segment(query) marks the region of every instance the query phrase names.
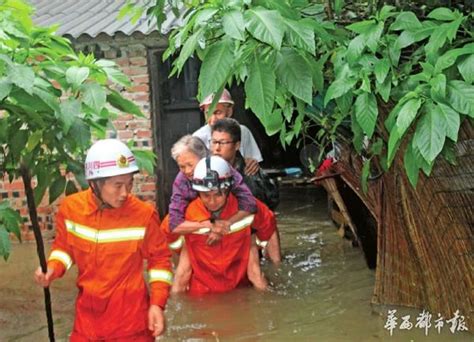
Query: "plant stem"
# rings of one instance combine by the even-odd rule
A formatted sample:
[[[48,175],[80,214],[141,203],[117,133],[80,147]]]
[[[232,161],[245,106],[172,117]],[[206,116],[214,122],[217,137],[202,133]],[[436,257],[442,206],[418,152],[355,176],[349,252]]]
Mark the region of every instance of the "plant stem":
[[[29,213],[37,246],[37,253],[40,261],[40,265],[43,273],[47,273],[47,266],[42,236],[38,221],[37,210],[34,197],[34,193],[31,184],[31,175],[26,165],[21,165],[20,170],[25,189]],[[47,319],[49,340],[55,342],[53,319],[52,315],[51,298],[49,287],[44,288],[45,307]]]

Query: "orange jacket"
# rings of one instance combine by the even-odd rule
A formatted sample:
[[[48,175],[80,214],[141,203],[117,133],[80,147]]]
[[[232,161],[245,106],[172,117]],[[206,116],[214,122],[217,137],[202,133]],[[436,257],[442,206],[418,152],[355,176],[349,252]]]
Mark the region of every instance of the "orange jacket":
[[[160,220],[152,206],[143,202],[131,195],[120,209],[99,209],[90,189],[67,197],[60,206],[56,219],[56,236],[48,262],[48,268],[54,269],[53,278],[61,277],[74,262],[78,267],[77,285],[79,292],[76,303],[76,315],[72,337],[76,336],[93,340],[101,339],[122,338],[147,331],[147,316],[149,305],[154,304],[164,307],[166,303],[172,278],[170,256],[165,237],[159,230]],[[148,299],[148,293],[143,274],[143,259],[147,260],[151,299]]]
[[[210,246],[206,244],[208,234],[185,234],[185,241],[193,271],[190,283],[190,293],[197,294],[209,292],[222,292],[231,290],[240,285],[248,282],[246,274],[251,242],[251,233],[250,224],[248,223],[230,234],[224,235],[219,242]],[[251,225],[256,231],[257,237],[262,241],[268,240],[276,229],[274,214],[261,202],[257,200],[257,211]],[[198,197],[189,204],[184,218],[189,221],[202,221],[207,220],[212,216]],[[238,204],[236,198],[230,194],[221,214],[220,219],[228,219],[238,211]],[[168,235],[168,242],[171,246],[178,241],[179,236],[173,233]],[[163,232],[169,232],[168,226],[168,217],[165,217],[162,226]]]

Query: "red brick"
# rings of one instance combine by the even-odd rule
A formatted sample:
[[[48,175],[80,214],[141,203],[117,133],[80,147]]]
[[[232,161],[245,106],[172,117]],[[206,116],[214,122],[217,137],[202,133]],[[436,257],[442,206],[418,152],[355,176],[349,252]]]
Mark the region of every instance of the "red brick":
[[[149,91],[149,87],[148,84],[139,84],[141,85],[136,85],[131,87],[131,90],[136,93],[139,92],[147,92]]]
[[[131,131],[119,131],[118,134],[118,138],[122,140],[128,139],[132,139],[133,137],[133,132]]]
[[[20,190],[24,190],[24,188],[23,184],[21,180],[14,180],[12,183],[8,182],[9,181],[5,182],[4,186],[5,190],[11,190],[15,191]]]
[[[140,186],[140,190],[141,192],[156,191],[156,185],[151,183],[146,183],[148,184],[143,184]]]
[[[123,69],[123,72],[127,75],[131,76],[132,75],[146,75],[147,73],[147,68],[143,67],[128,67]]]
[[[146,66],[147,64],[147,59],[144,57],[130,57],[129,60],[131,65],[142,66]]]
[[[127,66],[131,63],[130,62],[128,57],[121,57],[116,59],[115,58],[115,63],[116,63],[120,66]],[[124,72],[123,69],[122,67],[122,71]]]
[[[137,95],[133,95],[132,98],[135,101],[144,101],[148,102],[149,100],[149,94],[135,94]]]
[[[149,79],[148,75],[140,75],[138,76],[132,76],[131,79],[134,84],[149,84]]]
[[[136,132],[136,134],[137,138],[151,138],[152,136],[152,132],[149,130],[140,130]]]

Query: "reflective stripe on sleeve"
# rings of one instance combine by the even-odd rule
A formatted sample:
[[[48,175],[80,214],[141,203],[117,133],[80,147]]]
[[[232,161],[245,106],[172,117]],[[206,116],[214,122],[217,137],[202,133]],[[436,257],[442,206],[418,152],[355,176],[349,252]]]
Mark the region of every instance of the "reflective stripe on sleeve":
[[[103,243],[124,241],[141,240],[145,237],[145,227],[135,227],[112,229],[103,230],[99,230],[79,224],[69,220],[65,221],[68,232],[78,237],[92,242]]]
[[[254,215],[249,215],[241,220],[232,224],[230,227],[230,233],[234,233],[237,232],[246,228],[252,224],[254,219]],[[200,228],[200,229],[192,233],[195,234],[206,234],[210,232],[212,230],[209,228]]]
[[[166,270],[156,269],[150,269],[149,272],[149,283],[160,281],[167,283],[171,285],[173,282],[173,276],[172,272]]]
[[[65,266],[66,270],[67,270],[71,267],[73,263],[72,259],[66,252],[59,250],[53,250],[48,260],[50,261],[52,260],[56,260],[60,262]]]
[[[185,237],[181,236],[179,238],[171,243],[169,243],[169,248],[173,250],[177,250],[181,248],[184,244],[185,239],[183,238]]]

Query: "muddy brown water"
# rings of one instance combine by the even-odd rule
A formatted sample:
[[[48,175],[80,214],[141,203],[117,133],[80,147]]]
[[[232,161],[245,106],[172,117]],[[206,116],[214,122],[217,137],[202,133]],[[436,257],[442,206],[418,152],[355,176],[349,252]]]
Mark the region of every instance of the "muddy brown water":
[[[370,302],[374,284],[374,271],[368,269],[361,251],[339,237],[333,224],[327,217],[325,191],[311,187],[287,187],[282,190],[282,201],[278,211],[278,222],[282,241],[283,263],[278,269],[263,261],[263,269],[272,284],[272,291],[261,293],[249,288],[241,288],[228,293],[193,297],[182,295],[170,297],[166,311],[167,331],[159,341],[381,341],[473,341],[473,335],[459,332],[452,334],[446,324],[439,335],[433,323],[425,336],[425,330],[415,327],[417,317],[422,311],[391,306],[373,307]],[[14,244],[10,259],[6,262],[0,261],[0,341],[48,341],[42,289],[34,285],[32,275],[37,263],[36,248],[33,243]],[[66,341],[72,326],[76,291],[74,283],[75,273],[73,269],[62,279],[55,282],[51,288],[56,337],[58,341]],[[398,324],[402,316],[411,315],[412,330],[400,330],[398,325],[391,336],[385,327],[388,309],[397,309]],[[433,312],[433,321],[438,315]]]

